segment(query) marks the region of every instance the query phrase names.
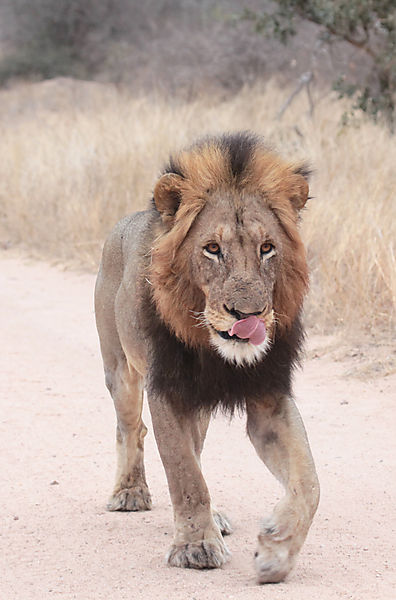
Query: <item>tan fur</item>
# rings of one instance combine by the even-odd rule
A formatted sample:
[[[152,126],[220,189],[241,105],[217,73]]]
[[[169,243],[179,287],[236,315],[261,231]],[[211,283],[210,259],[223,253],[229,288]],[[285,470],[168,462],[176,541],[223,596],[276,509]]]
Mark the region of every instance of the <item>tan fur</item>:
[[[153,191],[156,208],[126,218],[117,225],[105,245],[95,293],[96,316],[107,383],[116,407],[118,466],[115,488],[109,502],[109,510],[145,510],[152,508],[143,466],[143,443],[146,429],[141,418],[143,380],[152,381],[152,350],[157,340],[150,337],[147,327],[148,303],[151,296],[161,320],[189,349],[209,349],[212,344],[225,359],[240,365],[262,359],[276,336],[290,329],[301,308],[308,281],[305,253],[298,231],[298,212],[307,200],[308,186],[296,165],[286,163],[257,142],[246,166],[237,178],[222,144],[213,139],[176,155],[178,171],[162,175]],[[260,529],[256,565],[260,582],[281,581],[291,569],[307,533],[318,503],[319,486],[303,423],[290,397],[273,392],[258,399],[246,399],[249,435],[258,454],[283,485],[286,494]],[[170,565],[182,567],[211,568],[223,565],[229,554],[221,534],[231,533],[227,519],[214,510],[200,466],[200,457],[210,416],[206,410],[194,412],[174,410],[166,389],[149,388],[149,402],[155,436],[167,476],[174,511],[175,537],[167,558]],[[261,348],[220,338],[218,332],[227,332],[235,321],[234,310],[242,314],[257,314],[266,322],[269,343]],[[222,260],[204,250],[209,242],[222,245]],[[275,246],[274,254],[268,259],[260,254],[261,245],[269,240]]]
[[[304,205],[308,195],[308,184],[302,176],[295,173],[296,165],[284,163],[279,157],[262,149],[254,157],[253,164],[241,181],[235,184],[225,156],[216,148],[209,146],[198,152],[182,152],[177,160],[186,174],[184,180],[173,175],[173,189],[179,190],[183,201],[175,216],[171,217],[167,208],[152,249],[152,258],[148,278],[153,284],[153,294],[162,317],[181,339],[192,345],[208,344],[207,334],[195,328],[191,311],[201,311],[203,304],[202,295],[189,279],[180,278],[180,274],[188,273],[188,240],[184,252],[178,252],[198,215],[209,201],[214,192],[227,194],[241,192],[244,197],[251,195],[257,197],[277,215],[286,233],[283,269],[274,296],[274,306],[279,327],[288,327],[301,307],[308,283],[308,275],[305,251],[297,228],[298,210]],[[164,190],[159,180],[154,195],[155,200]],[[169,175],[164,175],[164,186],[169,189]],[[237,196],[235,204],[236,209],[241,199]],[[220,210],[217,218],[222,225]]]

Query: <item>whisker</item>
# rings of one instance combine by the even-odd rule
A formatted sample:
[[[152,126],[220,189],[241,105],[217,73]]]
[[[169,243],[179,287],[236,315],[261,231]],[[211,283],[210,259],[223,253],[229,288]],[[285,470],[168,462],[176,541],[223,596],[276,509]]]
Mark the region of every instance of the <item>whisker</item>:
[[[282,317],[287,318],[287,315],[283,314],[284,313],[279,313],[274,311],[274,320],[275,318],[277,322],[279,322],[278,317]]]

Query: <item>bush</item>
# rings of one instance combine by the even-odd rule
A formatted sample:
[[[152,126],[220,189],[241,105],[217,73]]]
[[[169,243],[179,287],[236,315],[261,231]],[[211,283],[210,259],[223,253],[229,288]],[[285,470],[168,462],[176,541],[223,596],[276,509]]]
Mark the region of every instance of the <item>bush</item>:
[[[260,14],[246,10],[242,18],[253,20],[256,30],[277,38],[285,44],[295,35],[303,22],[308,21],[319,26],[318,36],[320,43],[330,45],[342,40],[365,55],[372,65],[364,83],[357,83],[341,73],[333,86],[341,96],[354,97],[354,107],[370,115],[375,121],[384,120],[393,128],[395,119],[396,71],[396,6],[394,0],[317,0],[276,0],[274,12],[267,11]]]
[[[9,77],[16,76],[22,77],[35,76],[46,78],[63,75],[86,77],[94,72],[103,59],[103,53],[100,42],[104,35],[108,35],[115,22],[111,15],[117,4],[117,0],[38,0],[13,0],[8,4],[7,19],[9,45],[8,50],[0,66],[0,82],[4,83]]]

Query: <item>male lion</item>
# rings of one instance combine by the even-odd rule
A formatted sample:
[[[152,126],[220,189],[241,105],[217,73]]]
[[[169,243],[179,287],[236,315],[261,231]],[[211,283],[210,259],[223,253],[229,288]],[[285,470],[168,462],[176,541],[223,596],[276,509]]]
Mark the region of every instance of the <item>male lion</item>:
[[[307,168],[286,163],[267,148],[260,138],[247,132],[204,139],[173,157],[155,186],[153,202],[148,210],[130,215],[118,223],[105,245],[96,287],[96,315],[107,386],[113,398],[117,415],[117,448],[118,464],[115,487],[108,505],[109,510],[138,511],[152,508],[143,462],[143,443],[147,430],[141,417],[144,386],[147,391],[155,436],[165,469],[174,510],[175,536],[167,557],[169,565],[196,568],[218,568],[226,562],[228,554],[222,535],[231,532],[227,519],[212,508],[209,493],[200,468],[200,457],[211,413],[218,407],[232,414],[236,407],[246,409],[248,434],[260,458],[284,486],[286,494],[260,528],[255,559],[259,582],[279,582],[289,573],[306,536],[318,504],[319,485],[304,427],[291,395],[291,379],[303,337],[300,315],[308,280],[305,252],[298,231],[299,212],[308,197]]]

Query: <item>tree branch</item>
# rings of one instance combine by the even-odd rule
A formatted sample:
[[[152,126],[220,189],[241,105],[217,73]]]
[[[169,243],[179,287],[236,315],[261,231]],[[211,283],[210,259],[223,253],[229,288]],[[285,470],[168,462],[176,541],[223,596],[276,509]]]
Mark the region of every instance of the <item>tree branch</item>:
[[[295,10],[299,17],[304,20],[308,21],[324,28],[332,35],[341,38],[353,46],[364,51],[366,53],[375,61],[378,57],[377,55],[368,44],[369,40],[369,35],[367,29],[365,29],[366,34],[364,38],[360,40],[351,37],[345,33],[338,32],[334,27],[328,24],[323,23],[313,15],[304,12],[296,6]]]
[[[277,119],[280,120],[287,109],[290,105],[294,99],[301,91],[306,85],[307,88],[307,92],[310,105],[310,113],[312,116],[313,110],[313,103],[312,98],[310,94],[309,85],[313,78],[313,71],[309,71],[302,74],[298,81],[297,86],[284,103],[280,109],[277,114]]]

